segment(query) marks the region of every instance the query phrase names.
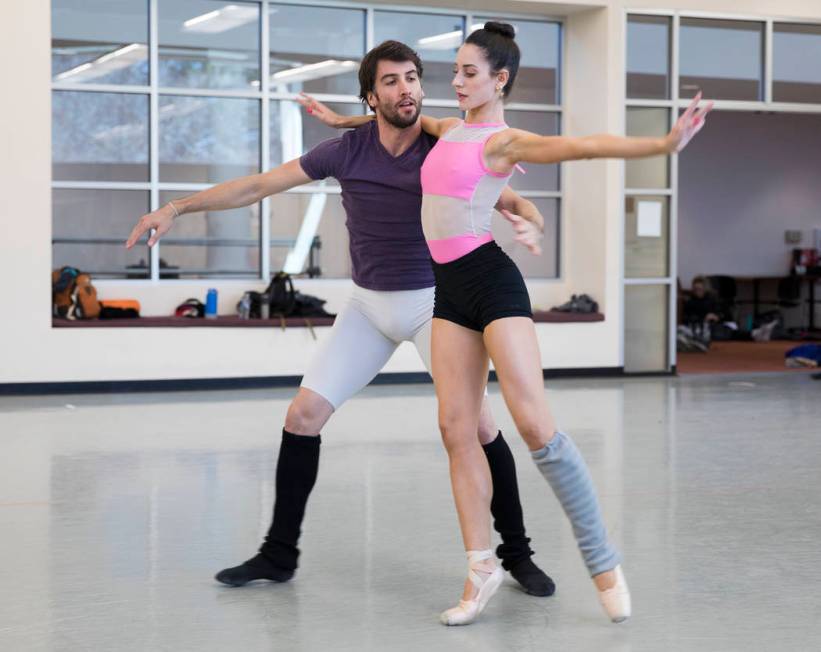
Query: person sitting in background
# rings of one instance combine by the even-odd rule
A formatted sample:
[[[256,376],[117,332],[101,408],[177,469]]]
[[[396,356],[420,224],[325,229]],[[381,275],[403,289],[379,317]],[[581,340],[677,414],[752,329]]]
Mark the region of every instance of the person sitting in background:
[[[715,323],[721,321],[720,313],[721,309],[717,300],[711,292],[708,292],[706,280],[703,276],[698,276],[693,279],[691,286],[691,294],[684,304],[684,324],[691,326]]]
[[[727,319],[718,300],[708,288],[707,280],[702,276],[696,276],[691,283],[691,295],[684,303],[682,325],[678,327],[677,341],[679,352],[697,351],[706,352],[712,340],[755,341],[769,341],[775,328],[779,322],[777,318],[770,320],[752,331],[740,329],[736,323]]]
[[[679,351],[697,351],[706,352],[712,339],[711,326],[721,321],[720,307],[718,302],[712,293],[708,292],[706,280],[701,276],[697,276],[692,280],[690,297],[684,302],[682,324],[678,328],[677,340]]]

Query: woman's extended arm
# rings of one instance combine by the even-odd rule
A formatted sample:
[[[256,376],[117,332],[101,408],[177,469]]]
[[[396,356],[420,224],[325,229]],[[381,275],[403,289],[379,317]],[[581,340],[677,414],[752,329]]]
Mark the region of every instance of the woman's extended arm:
[[[343,115],[335,112],[318,100],[303,92],[297,98],[297,102],[304,108],[308,114],[314,117],[324,124],[332,128],[339,129],[354,128],[367,123],[375,119],[375,115],[371,114],[367,115]]]
[[[461,119],[457,117],[449,117],[439,119],[424,115],[420,116],[422,129],[427,133],[434,137],[439,138],[459,123]]]
[[[298,103],[311,115],[327,126],[338,129],[354,128],[375,119],[375,114],[350,116],[339,114],[311,96],[305,93],[301,93],[297,99]],[[420,115],[422,129],[427,133],[438,138],[458,123],[460,119],[455,117],[438,119],[430,116]]]
[[[606,134],[583,137],[542,136],[524,131],[512,129],[502,132],[490,141],[485,156],[492,168],[509,169],[519,162],[547,163],[596,158],[638,158],[680,152],[705,124],[705,117],[712,108],[712,102],[707,103],[703,108],[697,108],[701,97],[699,93],[666,136],[655,138],[641,138],[617,136]]]

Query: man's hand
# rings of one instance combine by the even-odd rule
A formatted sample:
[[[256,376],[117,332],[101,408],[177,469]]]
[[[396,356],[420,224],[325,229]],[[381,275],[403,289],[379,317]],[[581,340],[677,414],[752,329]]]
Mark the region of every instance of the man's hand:
[[[536,255],[540,255],[542,251],[540,243],[543,237],[542,233],[538,226],[520,216],[513,213],[506,209],[503,209],[499,212],[512,224],[515,234],[514,241],[526,247],[531,254]]]
[[[138,241],[141,237],[152,229],[156,229],[147,242],[150,248],[170,229],[177,215],[171,205],[167,204],[157,210],[143,216],[140,219],[133,229],[126,243],[126,248],[131,249]]]

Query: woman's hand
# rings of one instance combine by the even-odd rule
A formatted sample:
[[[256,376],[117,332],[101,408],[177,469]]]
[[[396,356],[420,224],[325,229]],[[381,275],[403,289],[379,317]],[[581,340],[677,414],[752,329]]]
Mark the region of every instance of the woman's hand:
[[[667,136],[666,140],[669,153],[679,153],[704,126],[706,119],[706,115],[713,109],[713,101],[707,102],[703,107],[699,108],[698,105],[702,98],[701,91],[694,98],[686,110],[677,121],[672,129]]]
[[[329,127],[336,129],[356,128],[375,119],[374,115],[341,115],[332,110],[321,102],[303,92],[297,98],[297,102],[304,107],[307,113]]]
[[[520,216],[513,213],[506,209],[503,209],[499,212],[512,224],[515,234],[514,241],[526,247],[531,254],[538,255],[542,254],[541,243],[543,233],[536,224]]]
[[[324,124],[334,129],[339,128],[341,120],[341,116],[313,97],[301,91],[296,100],[306,111],[310,115],[314,117]]]

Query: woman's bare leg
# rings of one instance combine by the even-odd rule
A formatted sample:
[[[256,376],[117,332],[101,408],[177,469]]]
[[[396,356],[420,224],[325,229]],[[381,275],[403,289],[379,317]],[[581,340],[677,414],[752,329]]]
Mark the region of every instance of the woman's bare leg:
[[[493,361],[504,399],[518,430],[531,452],[541,451],[551,443],[556,435],[555,422],[546,402],[540,354],[532,320],[520,316],[494,320],[484,331],[485,346]],[[597,588],[601,591],[615,585],[616,576],[613,570],[617,562],[617,555],[607,541],[594,490],[585,463],[577,456],[576,467],[566,482],[574,485],[571,493],[563,501],[562,488],[550,483],[572,523],[584,557]],[[584,548],[591,540],[599,553],[594,554]],[[580,502],[586,505],[582,512],[578,508]],[[571,453],[578,456],[574,446]],[[568,438],[568,446],[573,446]],[[600,570],[603,563],[605,570]]]
[[[433,318],[432,357],[433,375],[439,407],[439,424],[444,444],[449,457],[452,488],[465,548],[465,550],[485,550],[490,548],[490,503],[492,495],[492,484],[486,456],[476,436],[488,370],[488,360],[481,334],[448,321]],[[474,597],[476,590],[471,582],[466,581],[463,599],[468,600]],[[492,571],[496,562],[490,559],[482,564]]]

